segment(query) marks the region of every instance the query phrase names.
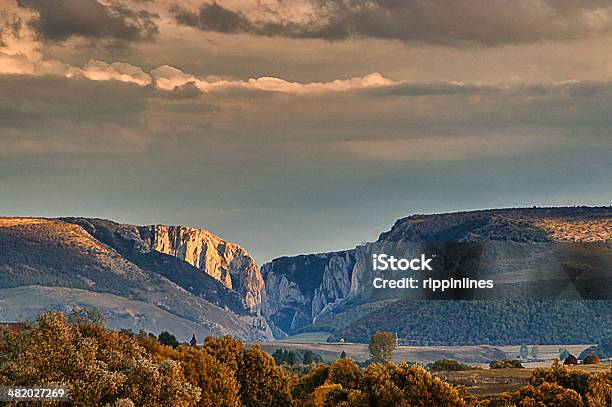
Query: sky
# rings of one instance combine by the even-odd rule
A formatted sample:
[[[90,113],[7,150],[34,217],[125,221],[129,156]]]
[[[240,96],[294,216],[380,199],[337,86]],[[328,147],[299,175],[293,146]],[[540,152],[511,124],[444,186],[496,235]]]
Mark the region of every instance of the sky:
[[[376,238],[399,218],[413,214],[515,206],[609,205],[612,201],[612,6],[609,1],[587,0],[463,0],[256,0],[191,1],[131,0],[0,0],[0,216],[91,216],[138,224],[178,224],[201,227],[244,246],[260,264],[278,256],[345,249]]]

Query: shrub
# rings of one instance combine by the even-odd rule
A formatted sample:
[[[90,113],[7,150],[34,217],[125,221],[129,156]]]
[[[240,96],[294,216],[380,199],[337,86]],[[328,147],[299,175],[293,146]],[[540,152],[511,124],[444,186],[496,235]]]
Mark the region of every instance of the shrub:
[[[465,405],[461,391],[436,377],[419,365],[409,365],[403,362],[398,365],[392,363],[384,364],[373,364],[366,369],[364,375],[364,392],[368,394],[370,399],[375,405],[392,406],[396,405],[418,407],[434,406],[443,407],[457,407]]]
[[[589,379],[588,388],[586,398],[589,407],[607,407],[612,406],[612,371],[608,371],[607,373],[602,373],[594,375]]]
[[[554,407],[583,407],[584,404],[580,396],[576,391],[562,387],[557,384],[545,382],[538,386],[527,385],[512,393],[505,393],[495,398],[489,405],[492,407],[503,407],[512,406],[537,407],[541,406]]]
[[[583,397],[587,392],[590,373],[572,369],[565,367],[556,361],[551,368],[545,369],[535,369],[530,380],[530,384],[537,386],[541,385],[546,382],[550,383],[554,383],[566,388],[574,390]]]
[[[518,360],[506,359],[505,360],[495,361],[491,362],[489,365],[491,369],[495,369],[514,368],[524,368],[524,366]]]
[[[441,359],[443,360],[438,360],[434,362],[427,365],[427,369],[434,372],[445,371],[464,371],[473,369],[471,366],[457,362],[457,361],[446,359]]]
[[[243,405],[255,407],[262,406],[286,406],[291,405],[292,401],[289,378],[284,370],[276,365],[273,359],[266,353],[260,350],[259,346],[255,346],[242,352],[236,374],[240,385],[240,397]]]

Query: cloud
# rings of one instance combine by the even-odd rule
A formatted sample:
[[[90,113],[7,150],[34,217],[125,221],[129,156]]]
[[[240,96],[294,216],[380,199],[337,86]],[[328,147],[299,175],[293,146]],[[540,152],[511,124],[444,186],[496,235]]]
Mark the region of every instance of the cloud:
[[[200,9],[198,23],[203,29],[213,31],[228,33],[243,31],[248,31],[253,29],[248,20],[238,13],[233,12],[223,7],[216,3],[202,5],[204,6]]]
[[[141,117],[146,112],[149,89],[120,82],[104,82],[88,80],[78,80],[53,76],[34,77],[30,76],[0,76],[0,149],[3,155],[13,156],[23,154],[53,155],[62,154],[118,154],[142,150],[154,140],[147,138]]]
[[[552,0],[519,0],[510,2],[502,0],[467,0],[463,1],[425,0],[278,0],[267,2],[264,6],[254,7],[246,2],[231,1],[204,3],[199,10],[188,10],[179,6],[172,9],[177,22],[204,30],[225,33],[247,33],[256,35],[335,40],[359,37],[456,46],[480,45],[491,46],[537,42],[547,40],[555,41],[577,39],[594,33],[611,31],[612,25],[612,6],[606,0],[593,0],[580,2]],[[291,9],[300,10],[300,13],[290,13]]]
[[[190,83],[205,93],[236,89],[242,89],[272,92],[288,93],[300,95],[366,89],[392,85],[394,82],[375,72],[361,77],[325,82],[300,83],[287,81],[279,78],[269,77],[252,78],[245,81],[235,80],[206,80],[187,74],[176,68],[165,65],[152,71],[151,74],[155,81],[156,86],[164,90],[171,90]]]
[[[114,81],[127,82],[142,86],[146,86],[154,83],[157,88],[167,91],[172,91],[187,85],[204,93],[242,90],[260,92],[273,92],[300,95],[370,89],[387,86],[396,83],[377,73],[371,73],[364,76],[323,82],[313,82],[307,83],[291,82],[280,78],[265,76],[246,80],[222,79],[215,77],[201,77],[185,73],[179,69],[168,65],[163,65],[147,73],[140,67],[127,63],[117,61],[110,63],[92,59],[81,67],[51,59],[46,59],[41,51],[43,44],[32,31],[28,22],[36,16],[30,12],[14,9],[12,13],[4,13],[0,15],[0,74],[9,74],[43,76],[48,75],[69,78],[84,78],[96,81]]]
[[[90,60],[82,69],[81,74],[85,77],[92,80],[100,80],[105,81],[114,80],[124,82],[131,82],[141,86],[145,86],[151,83],[151,76],[147,74],[140,68],[126,63],[116,62],[109,64],[100,61]]]
[[[129,40],[148,39],[157,34],[158,28],[154,21],[155,15],[143,10],[135,11],[125,6],[117,4],[111,5],[104,5],[95,0],[58,0],[54,1],[40,0],[17,0],[17,4],[21,7],[36,11],[39,15],[31,24],[43,38],[51,40],[65,40],[73,36],[122,40]]]

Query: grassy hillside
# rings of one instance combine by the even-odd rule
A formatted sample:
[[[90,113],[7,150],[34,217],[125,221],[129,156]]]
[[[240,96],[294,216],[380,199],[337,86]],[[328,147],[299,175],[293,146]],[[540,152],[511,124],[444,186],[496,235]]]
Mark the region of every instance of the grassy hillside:
[[[242,328],[222,310],[212,306],[206,312],[210,322],[206,323],[191,321],[168,312],[154,305],[139,301],[130,300],[120,296],[79,289],[58,287],[27,286],[7,289],[0,289],[0,320],[11,321],[34,321],[42,311],[55,310],[67,311],[73,307],[95,306],[105,315],[109,329],[129,328],[136,333],[141,330],[158,333],[162,331],[169,331],[176,335],[181,341],[188,341],[194,333],[201,339],[208,335],[218,336],[240,331]]]

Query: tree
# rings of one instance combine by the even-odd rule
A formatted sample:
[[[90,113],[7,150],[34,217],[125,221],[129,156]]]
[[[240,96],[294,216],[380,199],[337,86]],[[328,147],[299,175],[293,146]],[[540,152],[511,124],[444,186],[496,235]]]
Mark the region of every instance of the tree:
[[[282,349],[279,348],[275,350],[275,351],[272,355],[272,356],[275,361],[277,365],[281,365],[285,360],[285,356]]]
[[[238,368],[236,374],[240,387],[240,397],[243,405],[251,407],[280,407],[289,406],[293,403],[290,388],[290,379],[284,369],[276,365],[271,357],[257,346],[253,346],[252,348],[243,350],[240,356]]]
[[[574,390],[565,388],[554,383],[545,382],[538,386],[527,385],[512,393],[505,393],[498,397],[492,406],[542,406],[565,407],[583,407],[584,405],[580,395]]]
[[[296,355],[294,351],[289,351],[285,360],[287,364],[291,366],[295,364],[296,362]]]
[[[314,358],[314,354],[311,350],[307,350],[304,352],[303,359],[303,364],[308,365],[312,363],[313,363]]]
[[[545,369],[535,369],[533,372],[529,382],[534,386],[539,386],[545,383],[554,383],[565,388],[574,390],[583,397],[587,393],[590,376],[588,372],[571,369],[556,361],[551,368]]]
[[[377,363],[385,363],[390,360],[391,360],[392,354],[396,347],[396,339],[394,334],[390,332],[375,332],[371,337],[369,344],[369,351],[372,362]]]
[[[105,326],[106,322],[106,318],[104,316],[101,312],[99,308],[95,307],[73,307],[68,314],[67,319],[68,322],[75,325],[96,325]]]
[[[461,391],[431,374],[418,364],[410,366],[404,362],[397,365],[391,362],[386,364],[372,364],[365,370],[362,382],[363,391],[368,394],[369,400],[373,401],[372,405],[383,406],[427,407],[431,406],[442,407],[454,407],[465,406]]]
[[[362,373],[360,368],[349,358],[337,359],[330,368],[326,383],[331,384],[339,384],[345,389],[356,389],[360,387],[360,382],[362,378]]]
[[[202,396],[198,405],[202,407],[212,406],[233,407],[237,407],[241,405],[239,394],[240,394],[240,388],[233,371],[226,365],[220,362],[205,349],[201,350],[193,347],[180,346],[178,355],[183,371],[185,378],[192,384],[200,388],[202,392]]]
[[[131,337],[116,331],[109,331],[99,325],[82,323],[71,324],[64,315],[57,313],[48,313],[41,316],[31,329],[18,334],[0,332],[0,385],[10,386],[19,385],[35,386],[44,383],[60,383],[67,388],[71,405],[88,406],[103,406],[107,404],[116,406],[143,405],[154,407],[169,406],[185,407],[195,406],[200,398],[200,389],[184,380],[180,367],[176,361],[168,360],[158,363],[140,343],[138,337]],[[157,345],[172,352],[172,349]]]
[[[176,348],[179,344],[179,343],[176,337],[168,332],[164,331],[159,334],[158,338],[159,342],[163,345],[173,347],[171,348]]]
[[[533,345],[532,347],[531,354],[534,359],[538,357],[539,355],[539,349],[538,345]]]
[[[329,366],[325,365],[316,365],[311,368],[309,372],[300,377],[292,390],[293,397],[299,400],[304,400],[311,396],[314,391],[325,383],[329,373]]]
[[[319,407],[335,406],[342,402],[347,400],[349,392],[347,390],[343,389],[341,385],[337,384],[325,384],[316,388],[313,395],[313,402],[314,406]]]
[[[522,359],[527,359],[529,354],[528,348],[527,345],[523,344],[522,346],[521,344],[520,350],[519,352]]]

